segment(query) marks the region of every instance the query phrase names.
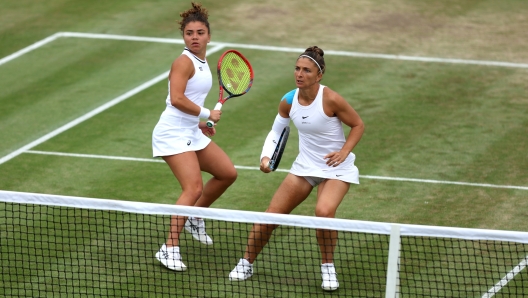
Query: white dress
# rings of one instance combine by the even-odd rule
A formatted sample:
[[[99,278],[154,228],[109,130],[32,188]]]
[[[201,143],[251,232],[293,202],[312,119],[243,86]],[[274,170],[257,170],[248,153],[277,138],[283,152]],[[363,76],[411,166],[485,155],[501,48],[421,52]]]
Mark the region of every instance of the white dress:
[[[341,150],[346,140],[344,134],[342,123],[337,117],[329,117],[324,113],[323,106],[323,90],[326,86],[320,85],[318,93],[314,101],[308,106],[303,106],[298,103],[298,88],[294,95],[289,116],[298,130],[299,134],[299,153],[289,172],[298,176],[308,176],[339,180],[350,183],[359,184],[359,172],[354,163],[355,159],[355,155],[351,152],[342,164],[336,167],[328,166],[324,157],[328,153]]]
[[[153,131],[152,140],[153,156],[156,157],[173,155],[190,151],[195,151],[203,149],[212,141],[206,136],[202,132],[198,127],[199,121],[199,117],[182,112],[172,105],[170,99],[170,81],[166,101],[166,107],[161,116]],[[209,67],[207,61],[199,58],[194,55],[186,48],[182,54],[187,56],[193,63],[195,68],[195,72],[193,76],[188,82],[184,93],[186,97],[199,106],[204,106],[205,99],[212,86],[212,75]]]

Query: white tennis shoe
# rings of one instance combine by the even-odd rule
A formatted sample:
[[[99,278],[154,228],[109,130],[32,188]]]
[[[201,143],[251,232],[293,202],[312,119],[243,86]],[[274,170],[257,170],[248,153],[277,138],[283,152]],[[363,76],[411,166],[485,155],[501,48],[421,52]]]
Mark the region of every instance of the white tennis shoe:
[[[321,265],[322,286],[321,284],[321,286],[323,290],[329,291],[333,291],[338,289],[339,285],[339,283],[337,279],[337,275],[334,264],[332,263],[326,263]]]
[[[189,217],[186,222],[184,228],[185,226],[186,231],[190,232],[195,239],[199,241],[203,244],[210,245],[214,244],[213,243],[212,239],[208,236],[205,230],[205,223],[203,219],[199,218],[200,219]]]
[[[161,262],[163,265],[169,269],[177,271],[185,271],[187,268],[185,264],[182,261],[181,255],[180,255],[178,246],[172,247],[167,247],[166,244],[163,244],[159,251],[155,255],[157,260]]]
[[[240,260],[236,267],[230,272],[229,276],[229,280],[232,281],[241,281],[246,280],[252,276],[253,274],[253,264],[249,263],[249,261],[245,259],[240,259]]]

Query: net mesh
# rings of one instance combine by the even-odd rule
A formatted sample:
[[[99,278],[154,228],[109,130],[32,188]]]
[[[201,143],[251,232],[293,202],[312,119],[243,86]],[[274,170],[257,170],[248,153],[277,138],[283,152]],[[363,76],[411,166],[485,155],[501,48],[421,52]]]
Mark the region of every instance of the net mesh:
[[[231,95],[240,95],[245,93],[252,83],[251,72],[250,67],[246,63],[239,55],[234,52],[228,52],[223,58],[221,62],[220,68],[218,69],[218,73],[223,85]]]
[[[237,212],[232,210],[206,209],[152,204],[143,206],[133,202],[116,202],[86,198],[77,206],[72,206],[72,197],[54,199],[53,204],[49,204],[50,197],[45,196],[42,204],[23,202],[18,198],[7,202],[0,202],[0,263],[0,297],[150,297],[154,296],[199,297],[321,297],[330,295],[321,289],[320,253],[315,235],[314,220],[316,227],[333,227],[340,230],[335,255],[335,261],[340,287],[331,296],[354,297],[385,297],[390,235],[384,224],[359,222],[335,219],[318,222],[316,218]],[[407,297],[528,297],[528,275],[525,268],[528,251],[528,244],[522,242],[425,236],[411,236],[402,234],[401,241],[398,296]],[[207,231],[214,241],[212,246],[203,245],[184,231],[180,237],[180,250],[184,261],[188,268],[186,272],[173,272],[162,266],[154,256],[166,239],[171,215],[178,209],[181,215],[193,215],[205,217]],[[254,263],[254,275],[248,281],[230,282],[227,276],[243,255],[248,235],[254,221],[282,223],[274,232],[270,241]],[[526,233],[510,233],[509,240],[526,237]],[[474,238],[474,233],[467,236]]]

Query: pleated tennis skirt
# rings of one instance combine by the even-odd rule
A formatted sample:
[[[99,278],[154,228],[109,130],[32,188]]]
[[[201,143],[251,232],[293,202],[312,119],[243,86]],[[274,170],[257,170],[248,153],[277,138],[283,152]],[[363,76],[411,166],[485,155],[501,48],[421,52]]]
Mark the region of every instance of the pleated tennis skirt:
[[[174,124],[174,116],[163,113],[153,131],[152,138],[153,157],[169,156],[191,151],[198,151],[204,149],[211,141],[211,139],[204,135],[197,125],[192,128],[182,128]]]

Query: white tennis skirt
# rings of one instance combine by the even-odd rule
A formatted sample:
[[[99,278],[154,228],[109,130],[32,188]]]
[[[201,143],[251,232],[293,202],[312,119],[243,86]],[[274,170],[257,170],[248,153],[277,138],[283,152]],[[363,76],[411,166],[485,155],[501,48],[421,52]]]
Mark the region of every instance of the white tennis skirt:
[[[359,172],[358,168],[354,164],[355,159],[355,155],[351,153],[344,162],[336,167],[327,166],[324,168],[320,168],[308,165],[308,164],[299,162],[297,158],[290,169],[290,173],[297,176],[306,176],[317,177],[326,179],[330,179],[343,181],[348,183],[359,184]]]
[[[174,117],[162,114],[159,121],[153,130],[152,139],[153,157],[169,156],[185,152],[203,150],[211,141],[211,139],[204,135],[197,125],[192,128],[184,128],[173,125]]]

